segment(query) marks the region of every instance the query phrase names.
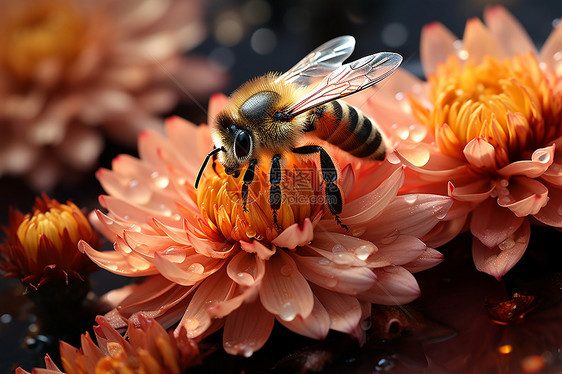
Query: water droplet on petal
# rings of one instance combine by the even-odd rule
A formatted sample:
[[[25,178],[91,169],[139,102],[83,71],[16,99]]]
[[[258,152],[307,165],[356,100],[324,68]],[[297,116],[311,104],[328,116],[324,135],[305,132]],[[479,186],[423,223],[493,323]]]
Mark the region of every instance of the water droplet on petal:
[[[164,251],[163,254],[169,261],[177,263],[180,263],[184,261],[186,257],[186,252],[184,249],[180,248],[172,247],[170,247]]]
[[[198,263],[193,263],[188,267],[188,271],[193,273],[196,274],[202,274],[204,271],[204,267],[202,264]]]
[[[185,320],[183,324],[188,331],[191,330],[191,331],[196,329],[200,324],[198,320],[198,319],[193,318],[189,318]]]
[[[353,237],[358,237],[362,235],[366,232],[366,227],[352,227],[351,230],[350,235],[355,236]]]
[[[398,101],[400,101],[404,99],[405,98],[405,94],[402,92],[397,92],[395,95],[395,99]]]
[[[323,265],[328,265],[332,262],[326,258],[322,257],[321,256],[318,260],[318,264]]]
[[[448,210],[441,207],[435,211],[435,217],[440,220],[444,219],[448,212]]]
[[[412,204],[416,202],[419,196],[416,194],[407,194],[409,195],[404,195],[404,200],[408,203]]]
[[[394,367],[394,362],[389,359],[385,358],[381,358],[377,363],[375,366],[375,370],[378,371],[387,371]]]
[[[509,238],[507,238],[501,243],[497,246],[502,250],[508,250],[514,247],[515,246],[515,242],[513,239]]]
[[[289,265],[285,265],[281,267],[280,271],[281,275],[288,277],[288,276],[292,275],[293,271],[293,268]]]
[[[247,358],[251,357],[253,353],[253,349],[251,347],[247,346],[243,346],[242,348],[241,346],[241,352],[243,356]]]
[[[346,250],[344,246],[340,244],[337,244],[332,247],[332,253],[337,254],[335,255],[342,253],[342,252],[346,252]]]
[[[366,331],[370,329],[372,325],[371,319],[370,318],[364,319],[366,320],[361,321],[360,326],[362,330]]]
[[[290,301],[287,301],[286,303],[282,305],[279,311],[279,316],[282,320],[287,321],[292,321],[296,316],[298,312],[298,308],[297,305]]]
[[[387,160],[392,164],[399,164],[400,162],[400,160],[398,156],[393,152],[387,155]]]
[[[354,253],[357,258],[362,261],[365,261],[369,256],[372,252],[372,248],[368,246],[364,245],[361,245],[354,250]]]

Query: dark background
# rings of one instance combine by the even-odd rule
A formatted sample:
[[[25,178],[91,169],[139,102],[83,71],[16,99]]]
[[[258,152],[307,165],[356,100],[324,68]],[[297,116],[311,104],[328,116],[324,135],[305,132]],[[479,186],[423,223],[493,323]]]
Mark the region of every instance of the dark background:
[[[209,34],[207,39],[191,53],[208,57],[228,70],[231,78],[223,93],[228,94],[247,80],[270,71],[285,71],[318,45],[334,37],[346,34],[353,35],[358,42],[351,58],[355,59],[383,50],[396,51],[404,56],[404,67],[418,76],[422,76],[419,52],[419,36],[422,25],[438,20],[461,38],[467,18],[482,17],[486,5],[503,4],[523,25],[539,49],[562,14],[562,1],[531,1],[511,0],[499,2],[489,2],[484,0],[440,1],[339,0],[279,1],[223,1],[207,1]],[[20,296],[22,290],[17,280],[4,279],[0,281],[0,372],[10,372],[13,364],[18,363],[28,370],[33,366],[42,366],[42,353],[25,348],[26,329],[34,319],[20,310],[28,308],[26,299]],[[16,178],[4,177],[0,181],[0,223],[7,224],[8,206],[14,205],[23,211],[29,211],[38,192],[30,190],[24,182]],[[97,196],[103,192],[92,172],[74,184],[56,187],[49,195],[61,201],[71,200],[88,210],[98,207]],[[99,295],[128,281],[104,271],[99,271],[92,276],[93,290]],[[186,97],[184,102],[172,112],[196,123],[206,121],[206,113]],[[120,153],[136,154],[136,150],[108,143],[98,166],[109,168],[111,160]],[[560,248],[560,233],[552,237]],[[207,102],[200,102],[201,106],[206,107]],[[373,366],[364,372],[374,371]]]

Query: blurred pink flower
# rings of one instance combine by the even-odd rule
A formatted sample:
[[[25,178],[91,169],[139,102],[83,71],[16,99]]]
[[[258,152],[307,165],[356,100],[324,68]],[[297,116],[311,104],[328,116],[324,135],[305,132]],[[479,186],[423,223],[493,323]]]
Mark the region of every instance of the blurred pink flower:
[[[156,321],[143,318],[139,318],[139,327],[128,324],[127,341],[102,317],[98,316],[95,320],[99,325],[94,327],[97,342],[97,346],[87,332],[82,336],[80,349],[76,349],[63,341],[60,342],[60,352],[63,368],[70,374],[123,373],[145,373],[178,374],[184,373],[188,368],[199,363],[200,357],[197,345],[192,341],[182,336],[178,339],[164,330]],[[48,355],[45,358],[46,369],[33,368],[33,373],[58,373],[62,372]],[[15,374],[28,374],[30,373],[18,367]]]
[[[441,245],[468,228],[473,234],[472,252],[476,268],[499,279],[519,261],[529,242],[531,222],[561,228],[562,221],[562,26],[555,28],[539,54],[521,25],[501,5],[486,9],[484,16],[487,27],[478,18],[467,21],[463,41],[459,40],[440,23],[426,25],[421,34],[421,58],[429,82],[423,82],[401,69],[363,109],[388,130],[396,145],[395,155],[408,167],[403,192],[435,193],[453,197],[455,201],[443,222],[436,226],[428,243],[433,246]]]
[[[248,356],[263,346],[270,334],[275,319],[294,332],[317,339],[323,339],[331,329],[351,334],[362,340],[365,333],[360,324],[370,315],[371,303],[394,305],[408,303],[419,295],[420,290],[412,274],[442,262],[442,255],[424,244],[419,238],[428,233],[451,206],[451,198],[424,194],[396,196],[404,178],[402,166],[383,163],[362,162],[335,148],[326,147],[342,169],[340,179],[345,202],[341,220],[351,228],[346,234],[322,204],[323,188],[315,160],[286,157],[282,187],[284,199],[278,213],[279,229],[275,227],[269,201],[268,166],[256,169],[255,181],[250,185],[248,212],[243,212],[240,191],[241,178],[228,177],[219,163],[208,167],[197,190],[192,185],[204,156],[212,147],[209,128],[204,125],[198,127],[178,118],[170,118],[166,124],[167,138],[150,131],[142,132],[139,141],[140,160],[123,154],[113,161],[113,170],[100,170],[97,177],[109,196],[100,196],[100,202],[107,214],[97,211],[93,220],[95,226],[114,243],[114,252],[99,252],[83,241],[81,248],[100,266],[114,273],[129,276],[150,276],[144,282],[110,292],[105,299],[118,307],[106,316],[116,328],[124,325],[123,317],[136,322],[140,316],[156,318],[166,327],[178,322],[176,337],[185,332],[189,338],[201,337],[224,326],[223,343],[226,352]],[[214,118],[218,108],[227,103],[226,98],[215,96],[210,105],[210,118]]]
[[[104,146],[103,136],[108,135],[125,144],[133,145],[140,130],[146,128],[159,128],[161,121],[154,115],[171,110],[179,97],[178,89],[167,74],[173,75],[186,90],[200,99],[219,89],[224,77],[201,60],[181,57],[180,53],[196,46],[204,37],[202,6],[197,0],[175,0],[169,1],[147,0],[136,1],[130,0],[119,1],[99,0],[87,2],[74,0],[26,0],[22,1],[0,0],[3,11],[0,17],[0,144],[0,176],[9,174],[25,176],[36,189],[50,189],[59,178],[77,172],[91,170]]]

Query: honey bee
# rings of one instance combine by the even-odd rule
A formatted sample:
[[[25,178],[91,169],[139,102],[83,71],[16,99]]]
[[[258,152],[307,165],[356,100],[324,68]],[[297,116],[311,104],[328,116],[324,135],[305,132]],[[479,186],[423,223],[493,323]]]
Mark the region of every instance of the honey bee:
[[[212,136],[215,147],[206,157],[200,169],[195,182],[196,188],[210,158],[217,156],[226,173],[238,177],[245,166],[241,191],[244,211],[247,211],[248,187],[252,183],[258,161],[267,157],[270,162],[269,180],[270,184],[270,205],[275,225],[279,228],[276,215],[281,203],[281,182],[282,178],[281,159],[284,151],[302,155],[319,153],[321,174],[325,185],[325,193],[327,206],[339,225],[347,229],[341,222],[339,216],[343,207],[342,195],[337,184],[337,170],[328,152],[319,145],[298,146],[298,141],[306,133],[328,142],[356,157],[375,160],[384,160],[386,152],[385,137],[372,120],[356,108],[338,99],[359,92],[378,83],[390,75],[403,61],[399,54],[388,52],[378,53],[341,65],[354,51],[355,39],[350,36],[341,36],[325,43],[313,51],[284,74],[268,74],[245,83],[231,95],[230,105],[219,114],[212,125]]]

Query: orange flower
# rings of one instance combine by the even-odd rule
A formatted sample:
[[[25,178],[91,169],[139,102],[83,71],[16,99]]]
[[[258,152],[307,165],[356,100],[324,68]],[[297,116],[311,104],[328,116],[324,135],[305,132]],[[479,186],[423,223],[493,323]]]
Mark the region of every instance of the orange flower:
[[[108,135],[127,145],[134,144],[140,130],[144,128],[159,128],[161,124],[156,115],[170,110],[177,103],[177,89],[167,73],[172,74],[182,86],[201,99],[220,87],[225,78],[202,60],[182,57],[181,53],[197,45],[204,37],[201,6],[198,1],[186,0],[161,1],[155,0],[125,1],[31,0],[16,1],[0,0],[0,79],[0,133],[0,176],[8,174],[26,176],[35,188],[42,190],[49,189],[70,172],[83,172],[92,169],[103,147],[103,136]]]
[[[316,160],[312,157],[304,159],[283,155],[282,199],[276,226],[270,209],[268,167],[258,164],[255,181],[250,185],[247,213],[243,211],[240,189],[243,177],[227,176],[219,162],[208,167],[196,191],[193,184],[201,162],[213,145],[208,126],[197,127],[175,117],[166,123],[167,138],[152,132],[144,132],[139,139],[140,160],[123,154],[113,161],[113,170],[100,170],[97,177],[110,196],[100,196],[100,203],[109,213],[97,212],[94,223],[114,244],[115,252],[98,252],[84,242],[80,247],[101,267],[118,274],[129,276],[150,276],[145,282],[111,292],[104,298],[118,307],[107,315],[116,328],[121,326],[123,317],[136,322],[142,315],[156,318],[166,327],[180,321],[174,335],[186,334],[191,338],[201,337],[224,326],[223,343],[226,352],[248,356],[264,345],[276,320],[294,332],[317,339],[325,338],[330,328],[364,338],[361,322],[370,315],[370,303],[393,304],[407,303],[419,296],[419,288],[412,273],[434,266],[442,260],[441,254],[425,245],[419,238],[429,232],[452,204],[449,198],[426,195],[395,196],[403,181],[403,167],[387,163],[362,162],[333,147],[325,146],[342,169],[339,178],[345,201],[341,219],[350,229],[347,233],[337,224],[324,203],[323,184]],[[219,106],[226,105],[226,98],[215,97],[210,104],[210,118],[214,118]]]
[[[70,280],[78,280],[83,281],[86,276],[98,268],[87,257],[78,251],[77,244],[80,239],[93,245],[100,245],[99,236],[94,232],[87,219],[79,209],[71,202],[63,204],[44,196],[37,198],[31,214],[23,215],[19,210],[11,209],[9,227],[5,229],[7,236],[4,244],[0,246],[0,269],[5,272],[7,277],[16,277],[21,279],[23,283],[35,288],[56,280],[68,284]]]
[[[468,227],[474,236],[472,250],[476,268],[500,279],[521,258],[529,242],[531,221],[559,228],[562,227],[562,61],[562,27],[557,27],[538,53],[520,24],[502,6],[487,8],[484,16],[488,28],[477,19],[468,20],[462,42],[458,40],[440,23],[430,24],[423,29],[421,39],[422,63],[429,82],[422,82],[401,70],[381,91],[365,111],[376,119],[393,134],[397,145],[396,156],[409,167],[403,192],[437,193],[453,197],[455,201],[444,222],[438,225],[429,243],[435,246],[445,243]]]
[[[128,341],[123,338],[103,317],[99,316],[95,319],[98,324],[94,329],[98,345],[97,347],[87,332],[82,336],[81,343],[82,347],[77,349],[66,343],[61,341],[60,350],[62,365],[65,371],[70,374],[123,373],[169,374],[182,374],[190,367],[198,364],[198,356],[199,352],[197,346],[193,341],[186,339],[184,335],[178,339],[167,333],[156,321],[143,318],[139,319],[140,327],[129,324],[127,332]],[[45,358],[46,369],[34,369],[33,373],[58,373],[62,372],[47,354]],[[30,374],[25,370],[17,368],[15,374]]]

